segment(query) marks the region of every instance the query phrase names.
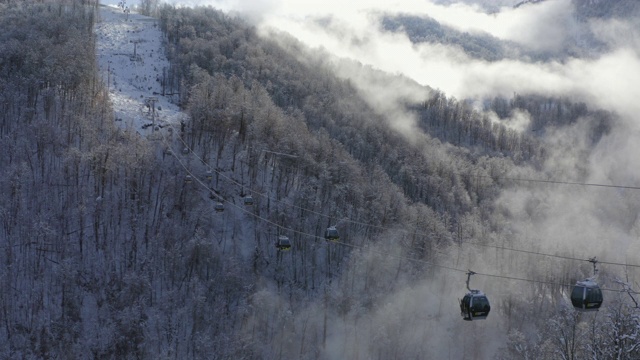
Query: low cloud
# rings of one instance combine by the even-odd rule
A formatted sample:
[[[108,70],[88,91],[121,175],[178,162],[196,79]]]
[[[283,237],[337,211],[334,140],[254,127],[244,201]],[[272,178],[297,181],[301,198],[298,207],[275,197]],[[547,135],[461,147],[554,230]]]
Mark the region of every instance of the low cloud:
[[[531,121],[531,115],[527,111],[515,109],[509,118],[500,119],[496,113],[492,111],[487,112],[486,115],[492,122],[498,123],[518,132],[522,132],[527,129]]]
[[[548,160],[543,171],[525,169],[510,176],[538,179],[544,174],[550,180],[630,185],[640,185],[640,173],[637,156],[640,151],[640,122],[637,117],[640,112],[640,45],[636,25],[618,20],[594,21],[589,25],[600,40],[608,44],[610,51],[599,56],[535,62],[510,59],[491,62],[470,57],[460,47],[428,43],[414,44],[403,34],[384,31],[380,26],[381,13],[424,15],[461,31],[483,32],[542,51],[560,48],[574,32],[574,15],[570,0],[550,0],[538,4],[504,9],[494,14],[488,14],[479,7],[463,4],[446,6],[428,2],[417,4],[406,0],[394,2],[383,0],[352,2],[325,0],[301,3],[290,0],[261,2],[260,28],[265,37],[285,31],[322,55],[333,60],[326,61],[338,76],[350,79],[364,99],[376,110],[391,120],[392,126],[407,136],[415,132],[415,118],[402,110],[405,103],[422,101],[429,96],[428,86],[460,99],[480,99],[498,96],[510,97],[515,93],[563,97],[588,104],[591,109],[603,109],[617,114],[619,118],[597,144],[588,142],[591,118],[578,119],[575,125],[546,131]],[[505,240],[507,246],[575,257],[601,256],[603,260],[635,263],[640,254],[637,238],[640,234],[640,194],[635,190],[541,184],[515,184],[505,191],[495,205],[509,215],[509,223],[504,225],[505,233],[511,231],[519,236]],[[376,329],[386,329],[385,335],[396,330],[393,326],[411,318],[414,314],[425,314],[438,331],[421,333],[422,338],[437,337],[433,343],[434,359],[451,350],[458,359],[465,352],[445,340],[458,331],[470,332],[469,327],[463,328],[453,300],[464,293],[464,274],[445,271],[415,287],[402,289],[401,296],[389,297],[387,306],[381,306],[377,311],[352,318],[353,326],[336,317],[329,325],[328,353],[340,357],[351,354],[345,349],[361,341],[361,355],[366,354],[366,346],[376,341]],[[450,266],[475,266],[474,270],[525,277],[518,269],[522,265],[514,260],[511,270],[502,258],[491,258],[492,254],[475,252],[462,248],[449,258],[461,261]],[[536,267],[538,258],[523,255],[522,258],[533,263],[528,267],[551,274],[581,276],[576,265],[568,269]],[[529,113],[514,112],[510,118],[499,120],[516,131],[526,128],[529,122]],[[219,6],[224,10],[245,11],[248,3],[229,0]],[[486,326],[492,330],[505,316],[496,311]],[[490,290],[498,281],[484,284],[480,276],[479,288]],[[438,308],[426,308],[424,304],[438,304]],[[425,332],[422,321],[415,329]],[[500,281],[504,294],[508,283]],[[429,318],[446,312],[442,319]],[[418,303],[411,302],[417,298],[426,300]],[[431,285],[440,292],[433,295]],[[424,343],[412,341],[412,345],[420,346]],[[380,72],[400,76],[384,76]]]
[[[636,50],[640,49],[640,22],[636,19],[631,19],[623,20],[613,18],[615,19],[592,19],[589,24],[591,31],[597,39],[607,44],[612,48],[631,48]]]
[[[406,77],[389,74],[349,61],[335,60],[333,68],[337,76],[349,79],[356,88],[361,98],[373,109],[387,119],[390,126],[408,139],[415,140],[417,135],[421,132],[416,125],[417,119],[415,112],[408,112],[405,104],[413,104],[421,102],[430,97],[431,92],[429,88],[423,86]]]
[[[488,33],[505,40],[515,41],[536,49],[554,49],[563,44],[575,26],[573,8],[570,0],[550,0],[535,4],[527,4],[516,8],[506,7],[490,15],[478,6],[465,4],[442,5],[427,1],[418,3],[402,0],[391,3],[383,0],[347,2],[332,0],[319,0],[300,2],[292,0],[264,0],[256,4],[240,0],[202,1],[232,11],[246,11],[257,6],[261,14],[259,27],[266,35],[285,31],[313,49],[321,49],[323,53],[351,60],[391,74],[400,74],[422,85],[442,90],[449,95],[461,99],[500,96],[510,97],[514,94],[538,94],[566,97],[608,110],[620,112],[625,118],[633,118],[640,110],[637,99],[640,94],[637,85],[640,81],[640,59],[638,55],[638,33],[633,24],[612,20],[601,22],[593,21],[590,26],[601,39],[611,45],[611,52],[589,59],[574,59],[531,62],[508,59],[492,62],[472,58],[457,46],[428,43],[413,44],[405,34],[384,31],[381,27],[382,14],[407,14],[432,17],[441,23],[462,31]],[[357,73],[358,83],[367,84],[361,89],[370,89],[370,82]],[[342,77],[350,75],[346,72],[337,70]]]

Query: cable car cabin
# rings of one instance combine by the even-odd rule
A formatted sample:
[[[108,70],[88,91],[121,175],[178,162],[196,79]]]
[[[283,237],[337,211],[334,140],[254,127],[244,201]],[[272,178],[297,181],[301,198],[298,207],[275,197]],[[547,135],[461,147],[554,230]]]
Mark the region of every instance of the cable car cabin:
[[[332,227],[328,227],[325,232],[325,239],[329,241],[338,241],[340,237],[338,231],[335,226],[330,226]]]
[[[248,195],[244,197],[244,205],[250,206],[254,204],[254,201],[251,195]]]
[[[490,306],[489,301],[485,294],[477,290],[471,290],[471,292],[467,293],[464,297],[460,302],[461,315],[462,315],[464,320],[470,321],[475,320],[486,319],[490,311]]]
[[[223,212],[224,210],[224,204],[221,202],[217,202],[219,203],[216,203],[215,207],[215,211],[218,212]]]
[[[208,180],[212,180],[213,176],[212,172],[211,170],[207,170],[205,174],[206,179]]]
[[[602,292],[597,283],[591,280],[585,280],[583,281],[578,281],[573,288],[571,295],[571,302],[575,309],[579,311],[598,311],[602,304],[603,300]]]
[[[190,184],[193,180],[192,176],[190,175],[186,175],[184,179],[185,184]]]
[[[284,251],[285,250],[290,250],[291,246],[291,243],[288,237],[286,236],[279,236],[277,241],[276,243],[276,247],[280,250]]]

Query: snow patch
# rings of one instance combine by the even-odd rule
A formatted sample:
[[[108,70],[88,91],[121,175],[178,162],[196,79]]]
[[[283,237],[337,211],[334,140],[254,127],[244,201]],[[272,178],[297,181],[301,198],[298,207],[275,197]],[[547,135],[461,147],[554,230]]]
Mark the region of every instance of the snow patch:
[[[160,134],[166,132],[169,126],[176,125],[186,117],[175,103],[171,95],[163,94],[163,72],[169,68],[169,63],[165,56],[162,34],[157,19],[125,11],[121,8],[114,6],[101,6],[100,19],[96,27],[97,43],[96,47],[99,69],[103,80],[107,85],[114,112],[116,124],[122,128],[135,131],[149,138],[161,138]]]

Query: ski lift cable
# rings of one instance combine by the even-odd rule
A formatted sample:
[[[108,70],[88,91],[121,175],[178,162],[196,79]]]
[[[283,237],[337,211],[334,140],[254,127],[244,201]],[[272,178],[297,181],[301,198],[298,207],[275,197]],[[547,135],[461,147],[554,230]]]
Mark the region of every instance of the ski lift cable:
[[[309,237],[323,239],[322,237],[286,227],[256,214],[246,208],[229,201],[221,197],[219,197],[220,200],[238,209],[248,215],[265,222],[278,228]],[[177,155],[173,151],[172,154],[177,161],[184,170],[195,179],[197,183],[209,192],[212,190],[194,174],[191,171]],[[335,244],[340,244],[351,247],[358,247],[355,245],[346,243],[337,241],[336,240]]]
[[[190,153],[209,169],[228,181],[240,187],[244,188],[244,185],[215,169],[211,166],[194,152],[183,138],[178,133],[177,137],[184,147],[188,149]],[[298,210],[302,210],[315,215],[329,219],[333,218],[331,216],[306,208],[287,202],[270,197],[267,193],[262,193],[248,188],[249,192],[265,198],[277,203],[282,203]],[[349,219],[341,219],[344,221],[349,223],[368,227],[383,230],[392,230],[392,228],[360,222]],[[430,236],[427,234],[416,232],[410,232],[404,229],[395,229],[404,232],[410,235]],[[174,133],[177,134],[177,132],[174,128]],[[476,245],[482,246],[482,244],[478,244]],[[281,154],[276,152],[272,153]]]
[[[495,248],[495,249],[504,250],[523,253],[528,254],[542,256],[551,257],[568,260],[577,261],[587,261],[590,259],[585,259],[553,254],[549,254],[545,253],[528,250],[516,249],[497,245],[483,244],[475,242],[470,241],[463,243],[477,246]],[[635,267],[640,268],[640,265],[634,264],[621,263],[604,261],[598,260],[598,262],[602,264],[619,266],[630,267]]]
[[[333,217],[329,215],[318,212],[317,211],[302,207],[292,203],[270,197],[269,194],[260,192],[249,188],[247,188],[250,193],[270,200],[274,202],[282,203],[298,210],[302,210],[315,215],[323,217],[331,220]],[[245,186],[228,176],[222,173],[208,164],[192,150],[183,138],[179,134],[177,137],[184,146],[202,163],[210,170],[214,172],[226,180],[240,187],[245,188]],[[374,225],[349,219],[343,219],[343,221],[358,225],[385,230],[390,228],[377,225]],[[264,150],[263,151],[276,154],[284,154],[282,153]],[[286,154],[288,156],[292,155]]]
[[[382,255],[399,259],[426,264],[454,271],[463,272],[467,271],[429,261],[402,256],[393,255],[383,251],[379,251],[365,247],[340,241],[331,241],[335,244],[377,253]],[[293,229],[276,223],[270,220],[256,214],[250,211],[245,208],[231,202],[221,199],[230,205],[255,218],[283,230],[300,235],[304,237],[324,240],[324,238],[320,236]],[[208,191],[210,191],[207,185],[191,172],[184,163],[173,151],[172,154],[184,170],[195,179],[198,184]]]
[[[486,244],[470,241],[465,242],[465,244],[484,247],[488,247],[503,250],[541,256],[551,257],[561,259],[577,261],[584,261],[588,259],[576,258],[567,256],[538,252],[495,245]],[[585,183],[565,182],[546,180],[506,178],[501,177],[505,179],[549,183],[557,183],[574,185],[595,186],[634,189],[640,189],[640,187],[609,185]],[[271,198],[268,194],[249,189],[249,191],[260,196],[275,202],[279,202],[299,210],[303,210],[315,215],[321,216],[329,219],[332,217],[322,213],[280,200]],[[179,134],[178,138],[185,147],[199,160],[212,171],[238,186],[245,187],[231,178],[223,174],[209,165],[193,151]],[[393,228],[370,224],[349,219],[341,219],[344,221],[353,224],[360,225],[383,230],[394,230]],[[619,266],[640,268],[640,265],[634,264],[612,262],[599,260],[602,264]],[[405,229],[394,229],[403,232],[409,235],[429,236],[429,234],[417,232],[412,232]],[[472,175],[478,177],[486,177],[491,178],[490,176],[476,175]]]
[[[469,176],[481,178],[500,179],[512,181],[528,182],[539,183],[556,184],[565,185],[573,185],[589,187],[595,187],[614,188],[619,189],[640,190],[640,186],[634,186],[611,184],[592,183],[578,182],[564,181],[554,180],[532,179],[511,177],[503,176],[494,176],[474,174],[469,174]]]
[[[458,272],[467,273],[469,270],[460,269],[425,260],[390,254],[387,252],[376,250],[362,246],[347,243],[335,240],[335,244],[380,254],[386,257],[420,263]],[[274,226],[280,229],[306,237],[314,239],[322,239],[322,237],[302,231],[293,229],[276,223],[270,220],[256,214],[234,203],[228,202],[231,205],[251,216],[264,222]],[[474,272],[475,275],[504,279],[528,282],[566,287],[571,287],[572,285],[549,281],[529,279],[525,278],[485,273]],[[173,153],[174,157],[178,160],[179,164],[184,168],[184,170],[196,178],[181,160]],[[603,291],[624,292],[624,289],[618,290],[614,289],[602,288]],[[198,179],[198,184],[202,186],[209,191],[208,186]]]
[[[188,168],[178,156],[173,152],[171,152],[171,153],[176,160],[181,166],[196,182],[204,187],[220,201],[223,202],[228,202],[221,196],[212,191],[200,178],[191,172]],[[165,141],[165,145],[169,145],[166,143]],[[164,136],[163,139],[164,141]]]
[[[475,272],[475,275],[485,276],[488,277],[504,279],[520,281],[543,284],[559,286],[564,287],[573,287],[573,284],[566,284],[552,281],[538,280],[530,279],[519,277],[500,275],[494,274],[490,274]],[[617,292],[627,292],[629,289],[619,289],[603,288],[599,288],[604,291]],[[633,293],[637,293],[638,292],[630,291]]]
[[[420,263],[457,272],[467,273],[470,271],[436,263],[430,261],[403,256],[390,254],[386,252],[339,241],[334,241],[335,244],[380,254],[386,257]],[[286,227],[256,214],[238,205],[227,201],[226,202],[247,214],[276,227],[305,237],[316,239],[323,239],[322,237],[312,234]],[[519,277],[485,273],[478,272],[474,272],[474,275],[510,280],[567,287],[573,287],[574,285],[550,281],[538,280]],[[628,289],[619,289],[601,288],[602,291],[619,292],[630,292],[636,294],[640,293],[632,291]],[[197,179],[178,157],[173,151],[172,153],[184,170]],[[208,191],[211,190],[203,182],[198,179],[198,184],[202,186]],[[625,264],[620,264],[597,261],[604,264],[627,265]],[[585,260],[583,259],[567,258],[573,260]]]

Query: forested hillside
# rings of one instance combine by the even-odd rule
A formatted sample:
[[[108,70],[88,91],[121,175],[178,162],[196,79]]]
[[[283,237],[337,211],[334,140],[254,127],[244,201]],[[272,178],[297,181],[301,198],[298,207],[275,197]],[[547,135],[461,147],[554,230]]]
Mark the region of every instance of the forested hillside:
[[[566,215],[566,197],[588,201],[611,197],[611,193],[572,188],[561,195],[539,183],[522,181],[549,178],[582,184],[592,177],[595,149],[606,145],[622,122],[617,114],[570,98],[526,94],[470,101],[456,99],[438,90],[410,82],[420,101],[406,100],[401,109],[383,111],[347,77],[334,74],[334,64],[343,61],[351,74],[391,83],[399,77],[347,60],[332,59],[284,34],[269,38],[243,20],[209,7],[187,8],[164,5],[156,13],[170,67],[160,77],[167,97],[184,109],[186,121],[162,130],[163,137],[150,140],[115,120],[108,89],[96,66],[94,28],[101,19],[101,7],[80,2],[0,4],[0,141],[5,150],[0,157],[1,281],[0,358],[203,359],[587,358],[638,359],[640,316],[632,287],[637,283],[637,268],[604,268],[605,285],[612,290],[597,316],[579,314],[569,305],[567,285],[591,274],[590,264],[576,261],[586,256],[615,256],[595,247],[598,239],[587,238],[594,249],[577,248],[560,240],[578,227],[569,219],[561,230],[554,221],[562,217],[611,220],[606,230],[624,240],[637,233],[635,195],[619,188],[617,203]],[[457,301],[464,295],[467,268],[478,272],[470,286],[483,288],[492,300],[492,313],[486,321],[462,322]],[[498,59],[505,55],[490,43],[482,46],[483,58]],[[416,120],[406,132],[390,114],[400,114]],[[338,241],[326,241],[324,231],[334,224],[340,234]],[[290,251],[277,250],[275,243],[283,235],[292,242]],[[477,38],[456,37],[467,49],[477,49]],[[524,127],[515,123],[524,113],[529,120]]]

